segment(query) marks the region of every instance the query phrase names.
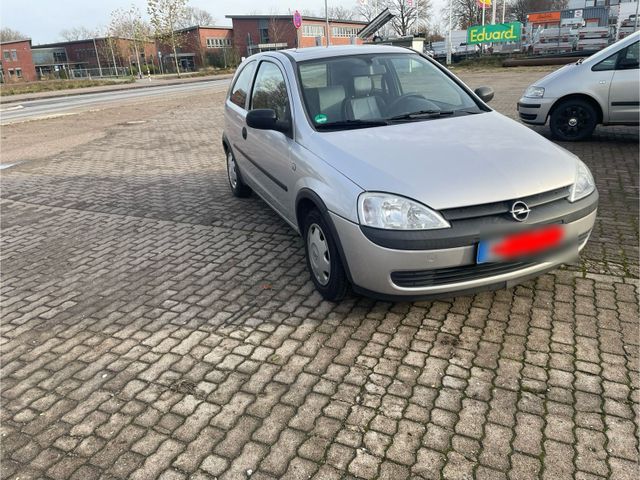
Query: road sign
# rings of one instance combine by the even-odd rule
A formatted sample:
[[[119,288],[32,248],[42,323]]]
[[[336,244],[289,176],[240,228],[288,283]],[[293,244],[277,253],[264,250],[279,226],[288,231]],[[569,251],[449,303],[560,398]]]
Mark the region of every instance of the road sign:
[[[293,18],[293,23],[295,28],[298,29],[302,26],[302,17],[299,11],[296,10],[294,13]]]

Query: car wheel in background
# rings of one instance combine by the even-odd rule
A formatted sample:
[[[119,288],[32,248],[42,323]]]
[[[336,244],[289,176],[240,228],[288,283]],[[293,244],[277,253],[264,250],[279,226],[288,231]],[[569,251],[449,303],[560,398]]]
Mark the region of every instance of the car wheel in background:
[[[242,198],[250,196],[252,190],[243,181],[231,150],[227,150],[227,173],[230,187],[234,196]]]
[[[314,209],[308,212],[304,222],[304,237],[307,266],[310,272],[313,283],[324,299],[335,302],[344,298],[348,287],[348,282],[337,247],[337,243],[321,213]]]
[[[555,107],[551,115],[550,122],[550,126],[552,134],[555,138],[564,141],[579,141],[591,136],[597,124],[598,120],[597,112],[589,102],[578,99],[564,101]]]

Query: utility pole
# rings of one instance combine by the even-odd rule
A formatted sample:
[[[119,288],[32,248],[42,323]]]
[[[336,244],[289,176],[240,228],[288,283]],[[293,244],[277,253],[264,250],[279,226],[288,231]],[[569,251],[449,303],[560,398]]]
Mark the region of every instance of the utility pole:
[[[326,46],[328,47],[330,44],[330,35],[329,24],[328,9],[327,0],[325,0],[325,12],[326,32]]]
[[[117,68],[116,60],[113,47],[113,37],[109,37],[109,45],[111,50],[112,58],[114,66],[115,72],[115,76],[118,77],[118,75],[119,77]]]
[[[449,20],[448,41],[446,59],[446,63],[447,65],[451,65],[451,60],[452,36],[452,0],[449,0]]]
[[[99,71],[99,76],[102,77],[102,71],[99,56],[97,47],[96,42],[95,35],[93,39],[94,48],[96,55],[97,62]]]
[[[506,7],[506,0],[503,0],[502,11],[502,23],[505,23]]]
[[[495,24],[496,22],[496,10],[497,4],[496,6],[497,0],[492,0],[492,24]]]

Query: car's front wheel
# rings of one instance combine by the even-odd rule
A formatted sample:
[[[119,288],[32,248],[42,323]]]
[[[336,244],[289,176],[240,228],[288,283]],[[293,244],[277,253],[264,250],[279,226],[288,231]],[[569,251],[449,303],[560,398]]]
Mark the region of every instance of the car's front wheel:
[[[251,188],[244,183],[233,154],[230,148],[227,152],[227,170],[229,185],[234,196],[239,197],[248,197],[251,193]]]
[[[304,235],[307,266],[310,272],[313,283],[324,299],[336,302],[344,298],[348,287],[348,281],[338,251],[336,242],[325,220],[319,211],[314,209],[307,214],[304,223]]]
[[[598,122],[597,112],[589,102],[578,99],[564,101],[554,108],[550,120],[550,126],[553,136],[557,139],[564,141],[579,141],[591,136]]]

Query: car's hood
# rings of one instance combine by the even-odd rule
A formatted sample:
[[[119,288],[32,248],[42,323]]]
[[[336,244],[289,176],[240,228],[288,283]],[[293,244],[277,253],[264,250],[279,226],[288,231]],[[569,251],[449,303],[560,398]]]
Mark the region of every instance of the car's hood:
[[[583,65],[574,62],[566,65],[552,72],[533,83],[530,85],[535,86],[545,87],[556,81],[557,78],[561,78],[561,81],[566,81],[567,76],[572,75],[579,71],[583,69]]]
[[[335,168],[365,190],[391,192],[415,199],[435,209],[459,207],[520,198],[573,184],[576,167],[576,157],[527,128],[495,112],[480,114],[412,122],[388,126],[320,133],[312,136],[307,146]]]

